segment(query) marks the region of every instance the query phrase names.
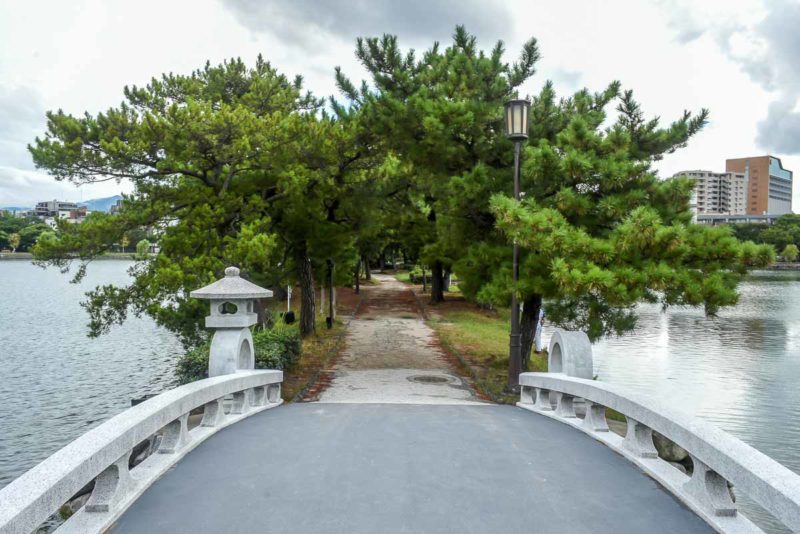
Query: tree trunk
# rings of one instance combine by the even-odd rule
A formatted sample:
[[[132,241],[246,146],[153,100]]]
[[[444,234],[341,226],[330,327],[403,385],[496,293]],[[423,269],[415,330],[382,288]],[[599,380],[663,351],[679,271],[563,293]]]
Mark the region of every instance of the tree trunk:
[[[542,303],[542,299],[541,295],[535,294],[525,298],[523,302],[523,310],[520,319],[521,347],[521,351],[522,369],[524,372],[529,371],[530,358]]]
[[[365,279],[368,281],[372,280],[371,279],[371,274],[369,262],[369,259],[367,255],[364,255],[363,258],[365,273]]]
[[[360,279],[361,263],[360,259],[356,263],[354,269],[354,289],[356,294],[360,294]]]
[[[326,324],[328,328],[332,328],[335,317],[335,297],[334,274],[334,263],[331,259],[327,260],[328,272],[328,312]]]
[[[257,316],[257,324],[259,328],[264,329],[270,329],[273,325],[273,317],[271,313],[269,313],[262,299],[256,299],[254,302],[254,309]]]
[[[439,260],[432,263],[431,276],[431,298],[430,302],[433,304],[445,301],[444,300],[444,266]]]
[[[307,253],[307,244],[303,242],[295,247],[295,261],[298,280],[301,291],[300,332],[301,336],[307,336],[315,333],[315,294],[313,274],[313,267]]]

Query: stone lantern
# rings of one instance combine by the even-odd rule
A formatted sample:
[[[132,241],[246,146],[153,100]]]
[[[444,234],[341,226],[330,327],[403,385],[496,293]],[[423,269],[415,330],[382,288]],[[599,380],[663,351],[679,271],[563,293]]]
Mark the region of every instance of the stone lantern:
[[[240,269],[228,266],[225,270],[225,277],[203,288],[193,291],[190,295],[195,298],[210,300],[210,315],[206,317],[205,327],[215,329],[211,344],[209,362],[209,377],[230,374],[242,370],[254,369],[254,355],[252,335],[249,327],[257,323],[257,316],[254,310],[254,299],[273,297],[272,292],[239,277]]]

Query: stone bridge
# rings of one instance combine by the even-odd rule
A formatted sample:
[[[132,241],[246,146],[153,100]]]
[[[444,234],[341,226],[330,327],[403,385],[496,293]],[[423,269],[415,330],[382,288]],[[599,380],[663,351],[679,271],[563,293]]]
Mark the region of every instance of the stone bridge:
[[[337,377],[354,396],[322,395],[317,402],[281,405],[281,371],[255,371],[249,326],[254,323],[252,300],[269,294],[239,277],[236,269],[229,269],[224,279],[192,294],[212,301],[207,326],[215,329],[208,378],[170,390],[123,412],[77,439],[0,491],[0,533],[32,533],[92,480],[95,486],[85,506],[57,528],[59,533],[193,533],[314,532],[327,533],[476,532],[630,533],[761,532],[733,503],[727,483],[762,506],[785,527],[800,532],[800,476],[714,426],[674,410],[667,399],[650,399],[591,379],[591,346],[581,333],[558,332],[550,342],[550,373],[522,373],[518,406],[496,405],[462,396],[428,394],[442,384],[416,384],[405,393],[396,387],[388,398],[380,395],[387,382],[344,371]],[[689,451],[694,469],[689,476],[659,458],[653,443],[654,430]],[[609,431],[605,413],[609,407],[627,418],[627,435],[621,436]],[[157,435],[155,452],[132,468],[131,455],[139,444]]]

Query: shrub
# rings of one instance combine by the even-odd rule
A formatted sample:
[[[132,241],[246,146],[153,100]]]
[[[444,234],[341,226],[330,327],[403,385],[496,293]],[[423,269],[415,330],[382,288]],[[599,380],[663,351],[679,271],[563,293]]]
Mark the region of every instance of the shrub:
[[[422,269],[419,265],[415,265],[408,273],[409,279],[411,283],[422,283],[423,279],[423,273]],[[430,276],[430,272],[428,272],[427,275]]]
[[[253,333],[255,369],[276,369],[283,370],[295,363],[299,359],[301,352],[301,341],[298,328],[277,323],[271,330],[260,330]],[[205,343],[185,353],[178,361],[176,368],[176,375],[180,384],[184,384],[207,377],[210,343]]]
[[[301,352],[301,342],[298,329],[281,323],[276,323],[273,329],[256,331],[253,335],[255,358],[255,367],[261,369],[286,369],[298,360]]]
[[[781,253],[781,255],[786,262],[792,262],[796,261],[800,252],[795,244],[789,243],[791,244],[787,244]]]
[[[176,368],[176,375],[180,384],[184,384],[205,378],[207,378],[210,345],[210,341],[186,352],[178,361]]]

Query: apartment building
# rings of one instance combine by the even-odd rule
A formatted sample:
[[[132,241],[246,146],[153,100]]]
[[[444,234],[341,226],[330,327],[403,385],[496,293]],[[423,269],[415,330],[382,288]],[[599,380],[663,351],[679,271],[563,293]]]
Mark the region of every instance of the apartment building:
[[[706,170],[690,170],[680,172],[675,175],[689,178],[694,180],[696,184],[692,201],[693,211],[698,214],[744,214],[747,206],[747,179],[745,173],[731,172],[719,173]]]

